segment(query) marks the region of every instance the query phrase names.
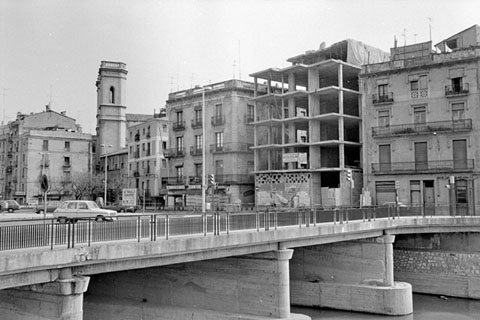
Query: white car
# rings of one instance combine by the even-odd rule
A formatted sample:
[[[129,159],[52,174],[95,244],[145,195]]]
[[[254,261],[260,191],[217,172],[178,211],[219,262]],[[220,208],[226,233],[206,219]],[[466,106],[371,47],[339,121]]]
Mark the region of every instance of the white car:
[[[65,221],[69,220],[73,222],[80,219],[95,218],[95,221],[112,221],[116,219],[117,211],[111,210],[101,209],[94,201],[82,200],[70,200],[62,203],[53,213],[54,217],[61,221]]]

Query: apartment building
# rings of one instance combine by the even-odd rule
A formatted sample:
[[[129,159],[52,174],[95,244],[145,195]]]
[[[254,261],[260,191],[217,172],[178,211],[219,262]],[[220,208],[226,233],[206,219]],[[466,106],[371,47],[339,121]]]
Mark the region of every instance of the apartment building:
[[[167,149],[168,133],[168,120],[164,114],[159,113],[146,121],[135,124],[128,127],[128,184],[127,188],[136,188],[139,195],[145,198],[146,203],[150,203],[164,204],[164,199],[166,186],[162,186],[162,178],[168,177],[167,161],[164,156],[164,150]]]
[[[239,80],[229,80],[202,87],[170,93],[166,103],[168,119],[170,123],[169,134],[169,147],[165,152],[165,156],[168,162],[170,177],[165,178],[168,205],[178,204],[189,207],[201,208],[202,161],[205,161],[205,175],[213,174],[216,184],[208,190],[209,194],[207,200],[212,206],[224,208],[233,205],[242,205],[253,206],[254,202],[253,163],[253,152],[250,148],[253,144],[253,128],[250,124],[253,120],[253,104],[251,100],[254,91],[252,83]],[[202,159],[202,151],[205,146],[205,160]],[[205,138],[202,134],[205,129]]]
[[[90,175],[92,166],[92,135],[81,133],[81,128],[76,124],[74,119],[66,116],[65,112],[58,113],[52,110],[47,106],[45,112],[25,114],[18,113],[16,120],[2,127],[2,134],[0,138],[1,167],[0,184],[0,198],[17,200],[20,204],[35,203],[40,202],[43,196],[39,179],[44,175],[48,178],[49,185],[48,200],[65,200],[73,197],[73,179],[81,175]]]
[[[479,95],[480,27],[475,25],[438,43],[433,51],[432,42],[427,42],[391,48],[391,61],[365,65],[360,73],[361,85],[365,93],[363,97],[364,132],[363,162],[367,164],[364,169],[364,188],[371,196],[372,204],[380,205],[386,202],[397,202],[418,207],[429,214],[439,210],[461,211],[467,214],[476,214],[479,199],[477,195],[480,154],[480,116]]]
[[[281,69],[271,68],[251,74],[254,79],[255,89],[254,108],[255,112],[254,127],[254,143],[256,199],[259,205],[270,205],[290,207],[305,207],[320,206],[324,207],[357,205],[362,186],[362,144],[361,137],[362,117],[360,105],[360,90],[357,79],[363,63],[386,61],[389,55],[377,49],[354,40],[345,40],[327,47],[322,43],[319,50],[313,50],[288,59],[292,65]]]

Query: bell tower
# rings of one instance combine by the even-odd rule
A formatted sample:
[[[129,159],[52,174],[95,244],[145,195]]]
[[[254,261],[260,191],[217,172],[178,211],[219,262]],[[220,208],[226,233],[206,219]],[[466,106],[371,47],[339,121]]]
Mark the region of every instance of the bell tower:
[[[128,72],[125,68],[127,64],[120,62],[102,61],[100,66],[96,83],[97,91],[97,120],[96,131],[97,137],[96,152],[97,156],[118,151],[126,147],[126,77]]]

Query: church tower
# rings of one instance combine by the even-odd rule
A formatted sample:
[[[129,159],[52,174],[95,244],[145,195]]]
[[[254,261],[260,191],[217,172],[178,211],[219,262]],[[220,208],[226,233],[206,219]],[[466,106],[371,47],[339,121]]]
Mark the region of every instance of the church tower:
[[[96,131],[97,137],[96,152],[97,156],[118,151],[126,147],[126,78],[127,72],[125,63],[120,62],[102,61],[100,66],[96,83],[97,91],[97,122]]]

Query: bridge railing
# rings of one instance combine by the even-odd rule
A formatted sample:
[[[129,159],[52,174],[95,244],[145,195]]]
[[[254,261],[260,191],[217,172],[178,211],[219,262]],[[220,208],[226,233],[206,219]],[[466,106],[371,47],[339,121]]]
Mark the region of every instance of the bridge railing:
[[[427,218],[431,216],[442,216],[449,215],[466,216],[475,214],[467,208],[459,206],[452,208],[448,206],[426,207],[413,207],[388,206],[384,207],[348,208],[334,208],[330,209],[318,208],[305,208],[287,209],[267,208],[261,211],[235,212],[209,212],[205,215],[199,214],[154,214],[118,216],[114,222],[96,222],[92,219],[85,219],[74,222],[60,223],[54,219],[43,219],[7,221],[0,223],[0,251],[34,248],[48,248],[53,249],[59,247],[72,248],[79,245],[91,245],[114,241],[148,241],[167,240],[173,237],[201,237],[239,232],[262,232],[291,227],[310,227],[325,223],[338,224],[353,222],[367,222],[379,219],[398,219],[402,217],[413,216]]]

